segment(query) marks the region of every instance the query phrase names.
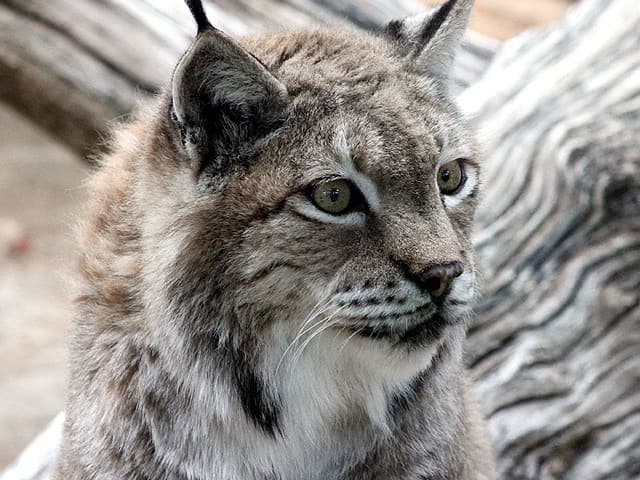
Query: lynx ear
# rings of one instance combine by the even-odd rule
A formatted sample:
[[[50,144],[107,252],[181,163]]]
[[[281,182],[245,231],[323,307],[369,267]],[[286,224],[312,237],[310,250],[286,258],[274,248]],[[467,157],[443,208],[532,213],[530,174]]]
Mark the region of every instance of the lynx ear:
[[[384,32],[392,41],[396,43],[402,55],[408,58],[408,67],[422,74],[427,75],[448,83],[449,77],[456,51],[460,44],[467,26],[474,0],[449,0],[445,3],[425,13],[399,20],[392,21],[386,25]]]
[[[198,36],[175,69],[172,82],[172,106],[174,120],[182,134],[182,139],[190,158],[200,171],[213,162],[215,169],[222,169],[231,157],[274,129],[280,121],[287,90],[268,70],[263,64],[233,40],[209,24],[199,2],[188,2],[198,25]]]

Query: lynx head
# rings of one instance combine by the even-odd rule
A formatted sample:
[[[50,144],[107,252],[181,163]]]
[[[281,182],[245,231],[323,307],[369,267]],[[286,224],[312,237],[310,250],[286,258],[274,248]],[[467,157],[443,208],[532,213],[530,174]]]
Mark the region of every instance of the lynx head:
[[[391,384],[404,382],[427,367],[443,346],[458,352],[475,287],[470,231],[478,189],[479,167],[473,137],[448,95],[447,87],[454,54],[466,27],[472,0],[452,0],[427,14],[389,23],[381,33],[323,30],[235,41],[209,24],[198,2],[190,2],[199,27],[197,38],[176,67],[171,84],[152,120],[138,127],[146,129],[145,140],[137,144],[132,200],[141,224],[142,277],[139,285],[152,339],[172,344],[176,356],[186,344],[194,366],[222,352],[227,352],[229,371],[240,368],[240,390],[293,388],[292,376],[352,375],[338,388],[346,397],[352,385],[377,380]],[[245,410],[256,410],[255,398],[244,398]],[[259,424],[268,415],[256,414]],[[217,369],[227,360],[216,360]]]

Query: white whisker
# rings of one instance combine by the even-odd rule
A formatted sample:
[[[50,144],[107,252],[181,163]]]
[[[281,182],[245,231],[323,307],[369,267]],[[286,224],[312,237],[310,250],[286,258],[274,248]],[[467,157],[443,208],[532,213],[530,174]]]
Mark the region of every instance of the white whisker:
[[[338,323],[338,320],[332,321],[335,316],[342,310],[346,307],[342,306],[337,309],[327,318],[318,322],[313,326],[326,322],[326,325],[322,326],[315,332],[310,335],[300,346],[292,356],[292,364],[294,364],[298,361],[307,345],[317,336],[325,330],[334,325]]]
[[[345,341],[339,348],[338,351],[341,352],[343,351],[349,341],[356,335],[361,331],[362,331],[362,327],[358,327]]]
[[[314,328],[317,324],[322,323],[323,319],[307,328],[307,325],[316,318],[327,310],[331,305],[331,299],[328,297],[322,297],[311,310],[307,318],[300,327],[293,340],[289,343],[279,360],[275,372],[276,376],[286,355],[297,342],[309,331]]]

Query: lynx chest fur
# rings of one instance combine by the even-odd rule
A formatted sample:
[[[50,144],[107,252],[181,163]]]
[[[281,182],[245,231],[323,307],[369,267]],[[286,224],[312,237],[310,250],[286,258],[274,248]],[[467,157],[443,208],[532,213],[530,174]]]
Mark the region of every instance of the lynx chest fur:
[[[174,71],[172,82],[162,95],[116,134],[112,151],[93,180],[90,213],[81,234],[80,282],[71,345],[71,374],[64,439],[56,480],[95,479],[283,480],[316,479],[494,479],[482,423],[471,400],[461,356],[476,285],[470,234],[479,185],[478,153],[471,133],[446,90],[453,55],[466,27],[471,0],[452,0],[419,17],[389,23],[383,31],[371,33],[329,29],[234,41],[210,25],[199,2],[188,2],[198,26],[198,35]]]

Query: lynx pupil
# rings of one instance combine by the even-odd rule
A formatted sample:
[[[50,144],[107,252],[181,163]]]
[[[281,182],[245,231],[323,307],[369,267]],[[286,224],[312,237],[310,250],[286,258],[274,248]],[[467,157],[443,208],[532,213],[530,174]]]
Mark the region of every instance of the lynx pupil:
[[[437,181],[439,189],[443,195],[451,195],[457,193],[465,183],[467,179],[461,159],[457,159],[442,166],[438,169]]]
[[[352,191],[349,182],[343,179],[337,179],[323,182],[316,185],[313,189],[311,198],[316,207],[328,213],[337,214],[344,213],[351,207],[352,199]]]

